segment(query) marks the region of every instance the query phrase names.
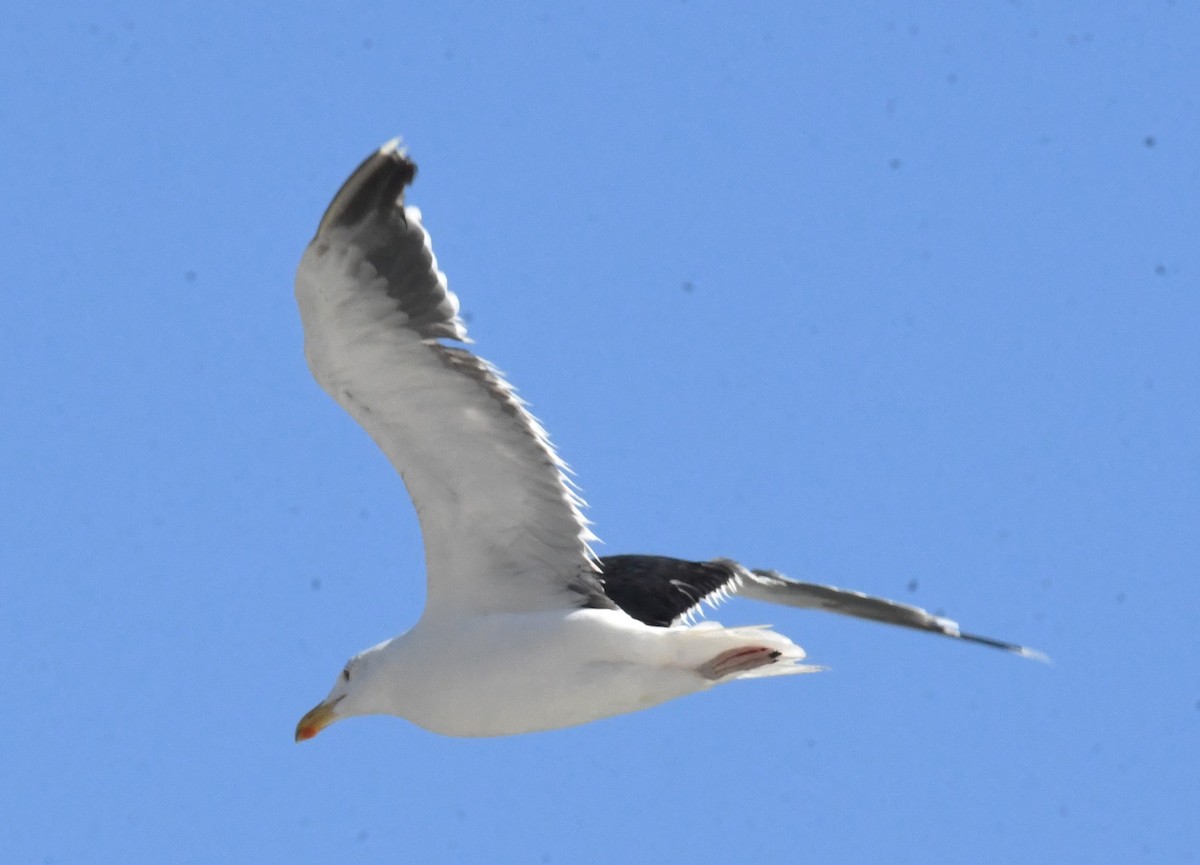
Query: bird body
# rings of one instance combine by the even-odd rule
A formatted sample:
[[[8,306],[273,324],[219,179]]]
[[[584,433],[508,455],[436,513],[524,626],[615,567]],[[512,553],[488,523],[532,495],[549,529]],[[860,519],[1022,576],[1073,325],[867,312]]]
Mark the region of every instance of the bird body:
[[[615,609],[576,609],[445,617],[426,613],[412,630],[359,655],[351,665],[350,680],[339,678],[331,695],[336,701],[344,685],[347,694],[338,711],[349,714],[387,714],[402,706],[404,718],[428,730],[445,735],[470,737],[497,736],[564,727],[647,708],[712,686],[722,679],[707,676],[705,664],[734,649],[769,647],[785,658],[755,668],[775,674],[808,672],[814,668],[797,663],[805,653],[785,637],[764,628],[725,628],[708,622],[692,627],[659,628],[646,625]]]

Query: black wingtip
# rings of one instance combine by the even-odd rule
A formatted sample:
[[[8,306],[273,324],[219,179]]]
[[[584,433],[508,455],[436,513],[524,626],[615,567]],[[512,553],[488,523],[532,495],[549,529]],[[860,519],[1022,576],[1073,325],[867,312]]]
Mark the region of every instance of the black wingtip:
[[[345,227],[357,224],[376,212],[390,212],[401,199],[405,188],[413,182],[418,168],[408,156],[398,137],[390,141],[366,158],[343,184],[333,199],[319,223],[317,234],[336,227]]]
[[[956,636],[963,640],[995,648],[1043,663],[1050,664],[1050,659],[1044,652],[1017,644],[999,640],[994,638],[963,632],[959,632]]]

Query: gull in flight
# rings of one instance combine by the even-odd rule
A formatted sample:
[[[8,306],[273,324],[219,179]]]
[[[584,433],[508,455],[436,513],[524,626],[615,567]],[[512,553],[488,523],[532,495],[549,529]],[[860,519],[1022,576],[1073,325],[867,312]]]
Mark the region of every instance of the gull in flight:
[[[372,437],[401,475],[418,513],[425,549],[427,600],[423,615],[411,630],[356,654],[340,671],[328,696],[299,721],[296,741],[309,739],[336,720],[366,714],[394,714],[438,734],[469,737],[498,736],[566,727],[638,710],[731,681],[812,672],[799,645],[766,626],[728,627],[695,619],[701,607],[733,595],[792,607],[818,609],[913,628],[1040,658],[1031,648],[962,632],[955,622],[919,608],[830,586],[801,582],[725,559],[697,562],[658,555],[595,556],[583,507],[547,434],[496,368],[470,351],[458,304],[435,260],[419,211],[403,202],[417,168],[395,140],[367,157],[334,196],[301,260],[295,280],[308,364],[317,381]]]

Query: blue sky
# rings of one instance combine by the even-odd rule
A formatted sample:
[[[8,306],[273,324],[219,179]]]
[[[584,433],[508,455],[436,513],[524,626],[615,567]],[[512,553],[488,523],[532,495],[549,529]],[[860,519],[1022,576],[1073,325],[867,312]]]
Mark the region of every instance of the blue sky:
[[[65,4],[9,9],[0,37],[1,248],[0,647],[7,662],[0,859],[32,863],[535,862],[1193,862],[1200,858],[1200,504],[1199,15],[1191,3],[525,4]],[[445,740],[388,717],[348,721],[297,747],[291,732],[349,655],[412,624],[422,608],[421,546],[411,505],[382,455],[308,376],[292,289],[293,269],[329,198],[360,158],[400,134],[422,169],[413,193],[482,354],[510,374],[577,472],[606,551],[718,556],[908,600],[956,616],[967,628],[1046,649],[1054,666],[870,624],[734,601],[716,617],[726,623],[772,622],[831,672],[735,686],[578,729],[499,740]]]

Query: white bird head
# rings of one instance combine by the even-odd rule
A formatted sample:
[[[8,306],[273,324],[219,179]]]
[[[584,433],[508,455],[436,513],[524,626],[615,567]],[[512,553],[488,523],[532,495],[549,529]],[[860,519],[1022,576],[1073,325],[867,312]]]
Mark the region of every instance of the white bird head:
[[[326,698],[302,717],[296,728],[295,741],[299,742],[310,739],[329,725],[343,718],[375,713],[371,703],[376,691],[372,684],[378,665],[380,652],[388,643],[384,643],[360,653],[349,660],[340,673]]]

